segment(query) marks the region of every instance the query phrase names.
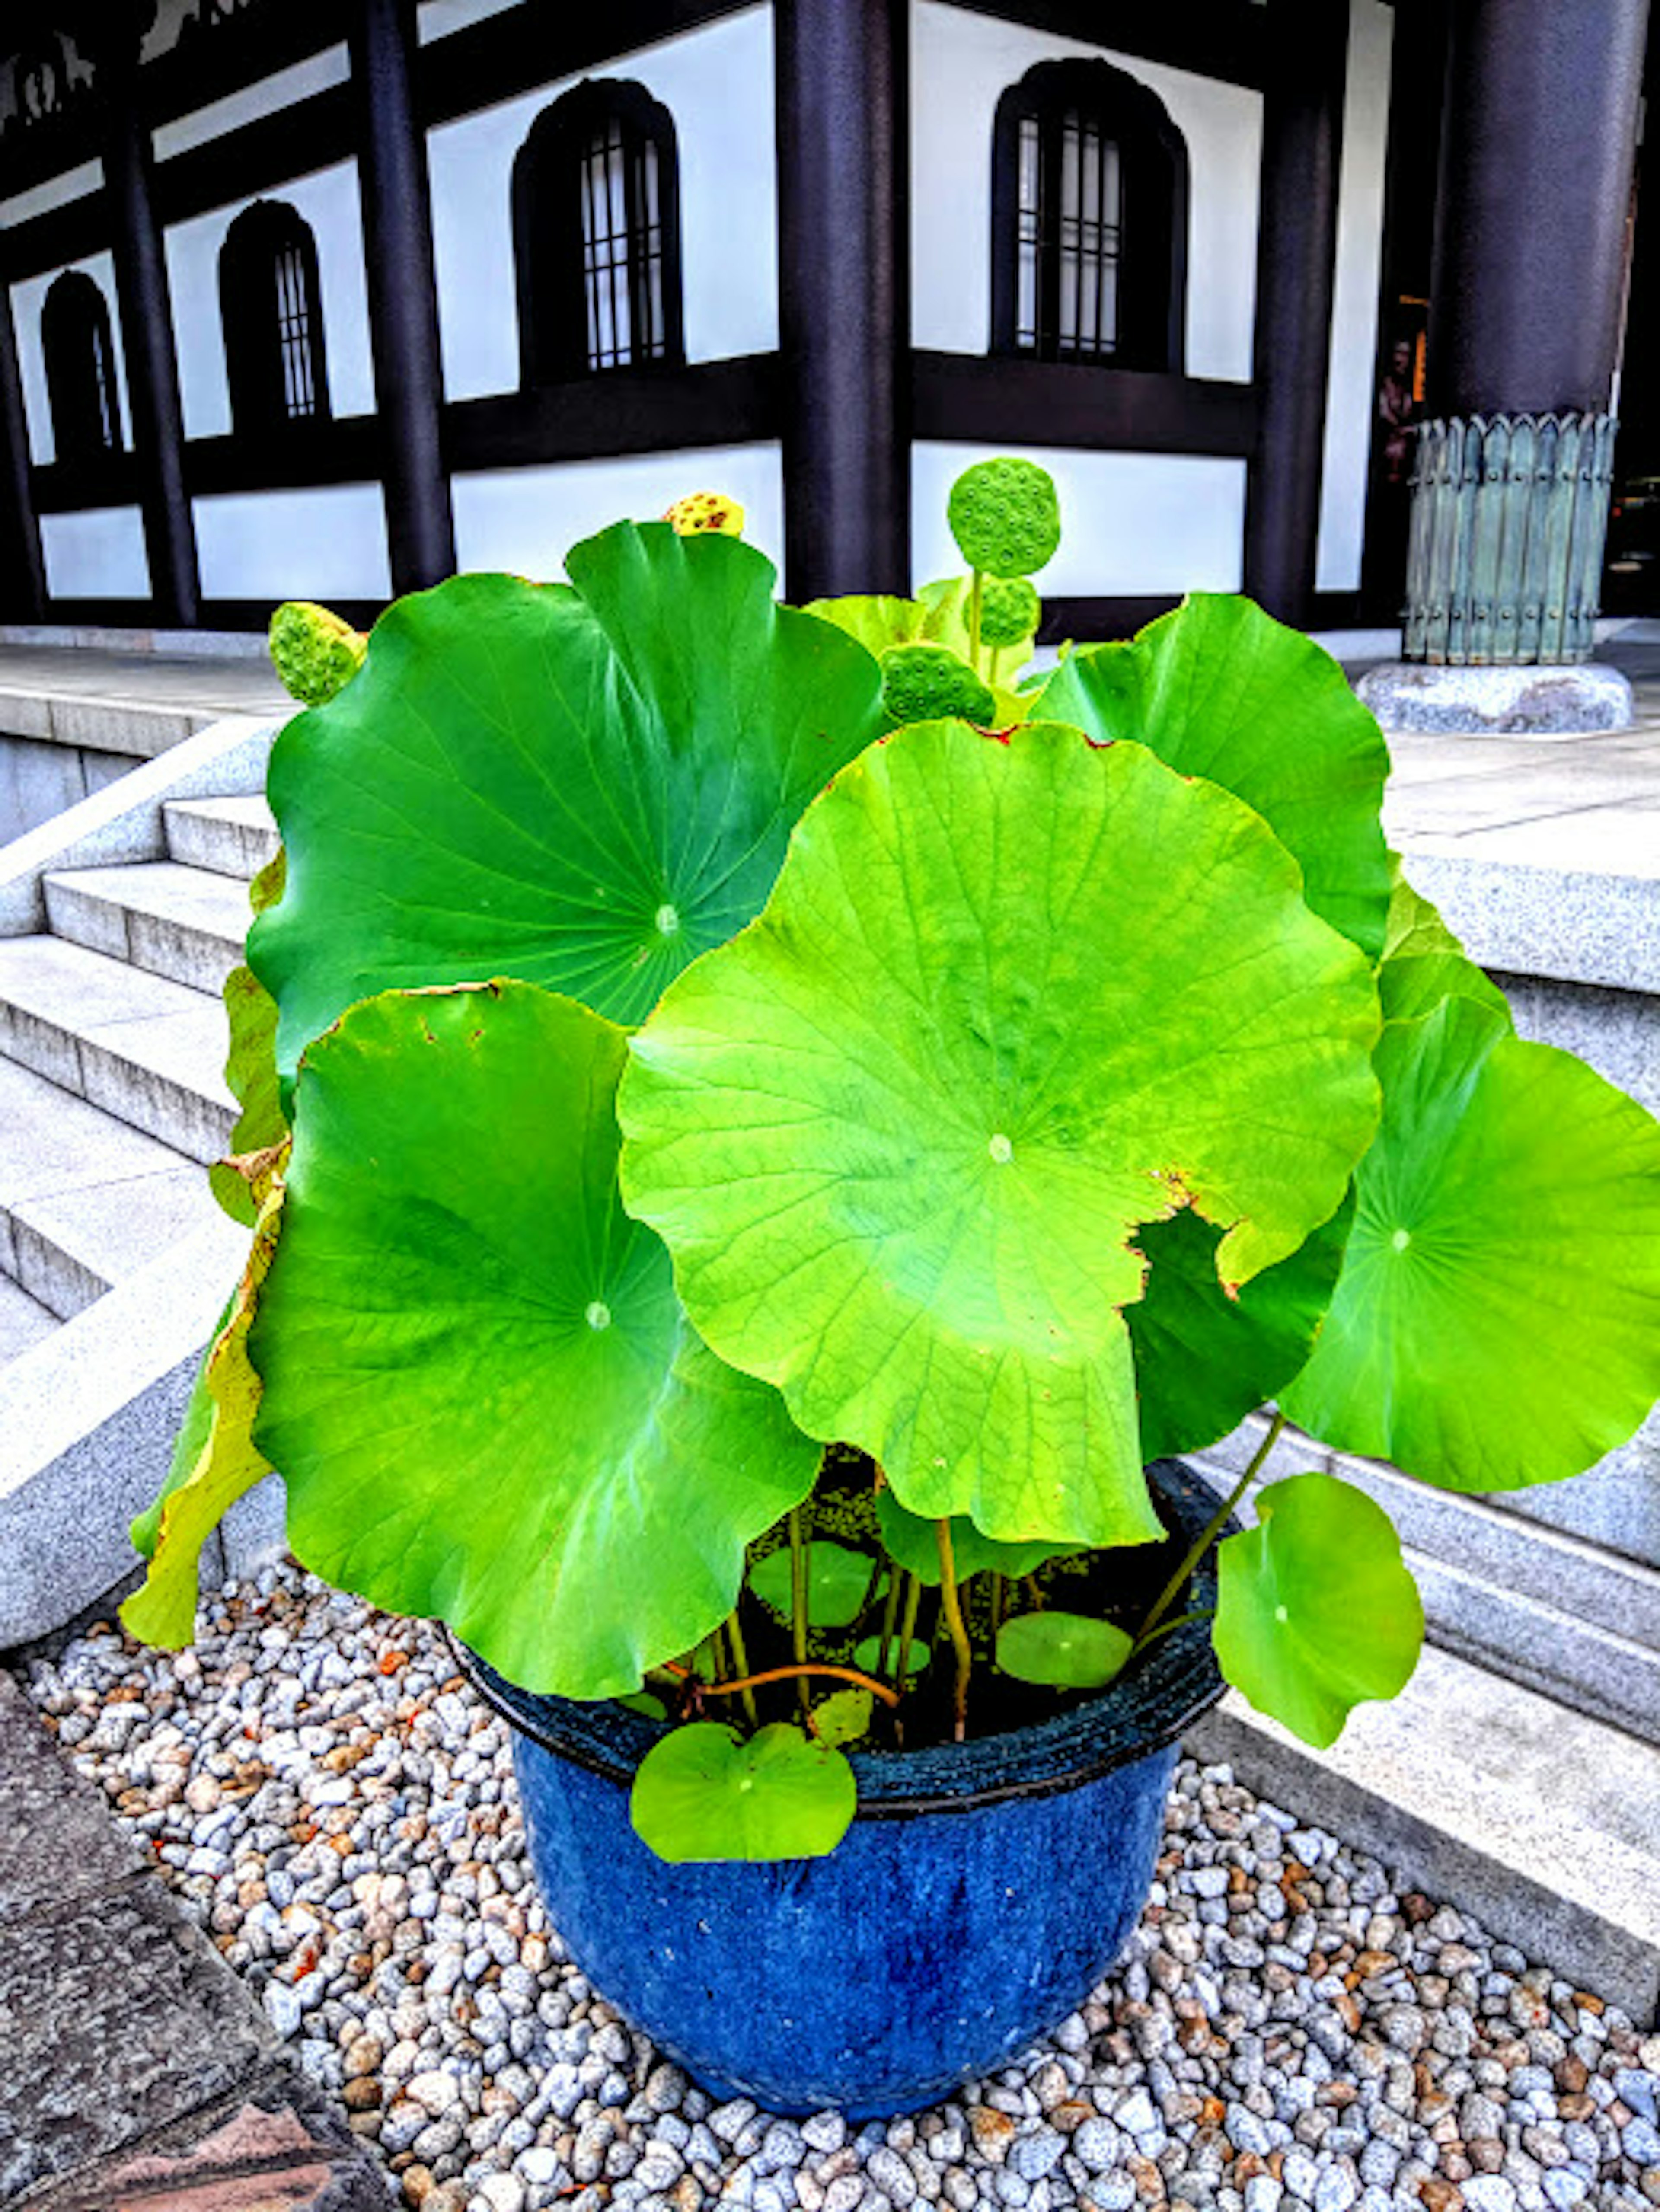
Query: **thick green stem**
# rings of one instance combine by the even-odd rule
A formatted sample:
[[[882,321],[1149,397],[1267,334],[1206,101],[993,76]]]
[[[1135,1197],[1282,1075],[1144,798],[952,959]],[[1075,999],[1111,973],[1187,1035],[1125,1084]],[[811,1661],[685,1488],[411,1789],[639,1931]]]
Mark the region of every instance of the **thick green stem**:
[[[896,1681],[902,1694],[908,1690],[911,1654],[922,1587],[919,1577],[907,1573],[906,1578],[908,1585],[903,1615]]]
[[[884,1677],[889,1674],[891,1649],[897,1620],[902,1577],[902,1571],[890,1559],[889,1565],[890,1580],[883,1615],[876,1674]]]
[[[994,1571],[991,1577],[990,1603],[992,1635],[994,1639],[1003,1623],[1007,1602],[1006,1577],[1001,1572]]]
[[[791,1554],[792,1633],[794,1656],[798,1666],[806,1665],[808,1656],[809,1565],[800,1509],[796,1507],[788,1515],[788,1535]],[[809,1709],[810,1702],[806,1680],[798,1677],[798,1701],[804,1716]]]
[[[972,570],[970,606],[970,661],[972,671],[977,677],[981,672],[981,629],[982,596],[982,572],[976,568]]]
[[[962,1612],[957,1581],[949,1518],[941,1517],[936,1521],[936,1534],[941,1571],[941,1604],[957,1662],[953,1701],[953,1736],[960,1742],[965,1738],[967,1698],[972,1663],[972,1651]]]
[[[727,1634],[731,1650],[734,1676],[746,1680],[751,1673],[745,1639],[740,1626],[739,1608],[735,1607],[727,1623]],[[745,1716],[751,1727],[758,1726],[758,1713],[753,1691],[746,1685],[740,1693]]]
[[[1262,1442],[1237,1482],[1184,1556],[1159,1595],[1137,1636],[1135,1649],[1146,1644],[1221,1531],[1234,1510],[1264,1466],[1285,1426],[1285,1414],[1276,1412]]]

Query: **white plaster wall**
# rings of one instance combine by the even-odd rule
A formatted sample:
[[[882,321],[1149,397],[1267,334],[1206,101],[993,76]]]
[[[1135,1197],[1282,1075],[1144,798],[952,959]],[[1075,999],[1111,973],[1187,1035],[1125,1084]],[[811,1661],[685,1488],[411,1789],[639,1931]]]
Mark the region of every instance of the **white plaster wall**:
[[[1191,167],[1186,331],[1187,374],[1245,381],[1251,377],[1262,134],[1262,97],[1254,90],[1116,52],[1106,42],[1115,7],[1103,4],[1103,45],[1056,36],[933,0],[913,0],[911,77],[912,312],[914,343],[923,349],[983,355],[990,338],[991,144],[998,97],[1037,62],[1059,58],[1104,58],[1154,90],[1186,138]]]
[[[1338,233],[1316,564],[1317,590],[1351,590],[1359,586],[1375,384],[1394,10],[1381,0],[1351,0],[1350,38],[1338,215]]]
[[[946,500],[951,483],[964,468],[995,453],[1014,451],[1048,470],[1056,481],[1064,527],[1058,555],[1032,580],[1046,596],[1104,596],[1179,593],[1189,590],[1238,591],[1242,583],[1246,465],[1242,459],[922,441],[913,448],[913,583],[963,573],[964,565],[946,525]]]
[[[204,597],[235,599],[386,599],[392,594],[382,488],[377,483],[356,483],[316,489],[205,495],[192,501]]]
[[[40,524],[48,591],[53,598],[147,599],[150,592],[150,579],[140,508],[130,507],[44,514]]]
[[[41,340],[41,315],[46,294],[63,270],[53,270],[21,281],[11,287],[11,301],[31,457],[37,463],[46,464],[56,459]],[[89,276],[100,285],[108,312],[114,354],[124,447],[131,448],[132,438],[120,315],[116,293],[113,257],[106,250],[66,265]]]
[[[268,76],[256,84],[158,126],[152,136],[155,160],[163,161],[350,80],[350,69],[348,48],[342,43]]]
[[[459,566],[465,570],[499,570],[545,580],[562,576],[565,550],[617,520],[655,520],[676,500],[691,492],[711,489],[739,500],[745,508],[745,538],[782,567],[783,511],[781,453],[774,442],[461,474],[452,481]]]
[[[316,240],[331,405],[336,417],[374,412],[375,401],[357,178],[355,162],[348,161],[284,182],[259,196],[290,204],[311,227]],[[232,426],[219,305],[218,256],[230,223],[252,202],[252,196],[171,227],[164,235],[172,295],[185,435],[194,438],[227,434]]]
[[[671,110],[678,141],[685,354],[692,362],[772,350],[778,345],[776,270],[773,48],[770,8],[757,7],[623,57],[591,73],[635,81]],[[520,374],[510,190],[513,161],[536,116],[578,78],[568,77],[435,130],[429,139],[440,324],[447,397],[454,399],[515,390]]]
[[[422,44],[441,39],[481,20],[520,4],[520,0],[419,0],[417,9],[417,35]]]

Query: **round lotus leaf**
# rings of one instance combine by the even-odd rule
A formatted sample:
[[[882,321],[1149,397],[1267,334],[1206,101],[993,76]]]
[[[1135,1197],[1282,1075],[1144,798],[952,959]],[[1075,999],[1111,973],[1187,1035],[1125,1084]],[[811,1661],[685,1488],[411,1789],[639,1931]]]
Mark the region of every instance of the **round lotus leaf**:
[[[642,1018],[670,977],[742,927],[763,905],[795,819],[824,784],[884,727],[878,669],[865,651],[828,625],[775,604],[773,567],[754,547],[718,533],[682,537],[660,524],[619,524],[569,553],[570,587],[473,574],[399,601],[381,617],[364,672],[327,706],[290,720],[274,745],[268,787],[289,853],[283,902],[253,925],[248,960],[279,1007],[277,1064],[290,1078],[301,1049],[347,1006],[379,991],[508,975],[556,989],[624,1024]]]
[[[812,1733],[822,1742],[835,1745],[856,1743],[868,1733],[874,1705],[873,1692],[854,1686],[836,1692],[813,1705],[811,1713]]]
[[[1002,456],[972,465],[955,479],[947,499],[947,520],[959,551],[970,566],[1001,578],[1025,578],[1046,565],[1059,547],[1061,526],[1055,483],[1047,471],[1030,460]]]
[[[1356,1217],[1330,1308],[1308,1366],[1281,1395],[1291,1418],[1332,1445],[1391,1462],[1425,1480],[1457,1490],[1505,1491],[1575,1474],[1626,1441],[1646,1416],[1660,1387],[1660,1124],[1572,1054],[1517,1038],[1505,1017],[1464,995],[1451,995],[1425,1018],[1386,1027],[1376,1058],[1385,1103],[1379,1135],[1356,1176]]]
[[[1001,1625],[997,1636],[996,1659],[1000,1670],[1020,1680],[1057,1688],[1078,1690],[1104,1687],[1120,1674],[1134,1647],[1134,1638],[1123,1630],[1109,1622],[1063,1612],[1046,1610],[1018,1615]]]
[[[1411,1678],[1422,1644],[1423,1610],[1416,1585],[1402,1561],[1399,1540],[1386,1512],[1364,1492],[1332,1477],[1315,1473],[1276,1482],[1260,1493],[1257,1526],[1227,1537],[1218,1549],[1219,1599],[1213,1638],[1223,1674],[1257,1707],[1317,1747],[1334,1742],[1357,1702],[1394,1698]]]
[[[1222,1232],[1213,1255],[1219,1281],[1236,1286],[1291,1254],[1335,1211],[1376,1125],[1377,997],[1365,959],[1304,905],[1297,865],[1249,807],[1128,744],[1093,751],[1075,730],[1031,725],[994,744],[957,722],[906,729],[845,770],[804,818],[764,916],[678,981],[635,1038],[620,1099],[626,1203],[668,1242],[688,1311],[723,1358],[779,1386],[801,1428],[870,1451],[908,1510],[928,1518],[965,1514],[995,1540],[1090,1545],[1162,1538],[1143,1478],[1133,1362],[1122,1310],[1143,1294],[1138,1227],[1188,1206]]]
[[[1216,782],[1246,802],[1267,821],[1304,868],[1308,904],[1376,958],[1383,950],[1393,879],[1379,812],[1389,755],[1375,720],[1355,697],[1341,667],[1321,648],[1241,598],[1201,593],[1146,629],[1132,643],[1094,647],[1068,655],[1050,676],[1033,707],[1034,716],[1074,723],[1098,741],[1128,738],[1146,745],[1176,770]]]
[[[616,1185],[615,1085],[626,1054],[623,1034],[581,1006],[529,986],[511,983],[380,997],[353,1009],[305,1057],[282,1242],[255,1322],[250,1355],[265,1385],[256,1440],[287,1480],[291,1547],[315,1572],[392,1612],[441,1617],[504,1675],[527,1689],[587,1698],[635,1691],[646,1668],[692,1648],[732,1611],[750,1543],[807,1493],[820,1454],[789,1422],[775,1394],[721,1364],[687,1324],[660,1240],[622,1212]]]
[[[1031,637],[1042,618],[1042,602],[1035,587],[1025,578],[1007,578],[988,575],[982,579],[980,634],[982,644],[996,649],[1007,648]]]
[[[854,1663],[860,1671],[873,1674],[878,1674],[882,1650],[882,1638],[873,1634],[861,1640],[854,1650]],[[909,1645],[909,1662],[904,1670],[908,1679],[921,1674],[929,1663],[933,1648],[921,1638],[913,1638]],[[887,1673],[891,1678],[897,1678],[899,1671],[900,1642],[897,1634],[889,1639]]]
[[[986,1537],[966,1517],[956,1516],[950,1521],[954,1576],[959,1584],[978,1571],[991,1571],[1015,1579],[1032,1573],[1053,1558],[1067,1555],[1066,1548],[1046,1543],[1004,1544]],[[936,1522],[907,1512],[890,1490],[884,1490],[878,1498],[877,1510],[883,1544],[895,1562],[928,1587],[939,1587],[943,1580]]]
[[[857,1620],[870,1589],[876,1563],[871,1556],[822,1539],[806,1545],[808,1581],[808,1623],[814,1627],[844,1627]],[[777,1614],[786,1621],[793,1617],[791,1547],[785,1544],[770,1553],[750,1571],[749,1587]]]
[[[985,727],[994,720],[995,704],[991,690],[956,653],[942,646],[919,644],[894,648],[882,655],[883,696],[885,708],[894,723],[901,725],[951,716]]]
[[[673,1729],[652,1747],[636,1771],[630,1798],[631,1821],[642,1838],[659,1857],[672,1863],[796,1859],[828,1855],[840,1843],[856,1810],[856,1784],[845,1755],[828,1743],[813,1741],[787,1723],[769,1724],[746,1741],[724,1724],[703,1722]]]

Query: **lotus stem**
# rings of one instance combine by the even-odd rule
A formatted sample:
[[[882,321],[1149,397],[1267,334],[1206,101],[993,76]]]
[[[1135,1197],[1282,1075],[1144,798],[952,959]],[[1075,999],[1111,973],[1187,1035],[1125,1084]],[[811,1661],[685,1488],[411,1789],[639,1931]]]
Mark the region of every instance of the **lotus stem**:
[[[809,1662],[804,1666],[785,1666],[763,1670],[739,1680],[702,1686],[704,1697],[741,1695],[763,1685],[795,1679],[805,1695],[807,1677],[830,1677],[845,1681],[866,1690],[891,1708],[897,1708],[900,1698],[895,1691],[859,1670],[837,1664]]]
[[[899,1601],[903,1575],[897,1564],[889,1559],[890,1580],[884,1612],[878,1656],[877,1674],[885,1675],[889,1671],[892,1641],[897,1622]]]
[[[909,1687],[909,1662],[922,1587],[919,1577],[907,1572],[908,1585],[901,1627],[897,1680],[902,1695]]]
[[[970,602],[970,665],[977,677],[981,672],[981,632],[982,595],[982,572],[976,567],[972,570]]]
[[[787,1522],[791,1556],[792,1637],[794,1655],[798,1669],[805,1666],[808,1658],[808,1614],[810,1595],[810,1568],[803,1533],[800,1508],[792,1508]],[[798,1678],[798,1701],[804,1717],[810,1707],[805,1678]]]
[[[745,1640],[740,1625],[739,1607],[735,1605],[726,1626],[735,1674],[740,1680],[741,1696],[746,1717],[751,1727],[758,1727],[758,1714],[753,1691],[749,1681],[750,1668]]]
[[[941,1604],[957,1662],[953,1698],[953,1739],[960,1742],[965,1739],[968,1691],[972,1663],[972,1651],[963,1616],[957,1582],[949,1518],[940,1517],[936,1522],[936,1534],[941,1571]]]
[[[1144,1647],[1244,1495],[1266,1463],[1286,1425],[1286,1416],[1277,1410],[1265,1437],[1237,1481],[1182,1559],[1158,1596],[1136,1638],[1134,1650]]]
[[[1000,1571],[994,1571],[991,1577],[990,1590],[991,1632],[994,1640],[1003,1622],[1006,1604],[1006,1583],[1005,1576]]]

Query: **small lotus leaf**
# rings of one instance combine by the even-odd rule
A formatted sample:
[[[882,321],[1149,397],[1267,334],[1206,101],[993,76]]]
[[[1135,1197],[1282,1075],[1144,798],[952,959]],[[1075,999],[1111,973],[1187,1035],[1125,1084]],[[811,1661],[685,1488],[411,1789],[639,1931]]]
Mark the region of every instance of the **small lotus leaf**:
[[[812,1732],[821,1742],[838,1746],[855,1743],[868,1733],[875,1699],[871,1691],[851,1686],[815,1703],[811,1711]]]
[[[856,1784],[845,1756],[830,1744],[813,1741],[787,1723],[769,1724],[746,1741],[722,1723],[698,1723],[672,1730],[648,1751],[635,1775],[629,1802],[633,1826],[656,1856],[671,1863],[726,1861],[764,1862],[826,1856],[842,1841],[856,1810]]]
[[[808,1621],[814,1627],[846,1626],[857,1619],[870,1588],[876,1563],[871,1556],[825,1540],[815,1540],[806,1546],[808,1576]],[[792,1618],[791,1550],[786,1544],[770,1553],[750,1571],[749,1587],[781,1619]]]
[[[1428,1481],[1456,1490],[1509,1490],[1575,1474],[1630,1437],[1660,1389],[1660,1127],[1642,1108],[1569,1053],[1517,1038],[1502,1016],[1465,995],[1452,995],[1426,1017],[1386,1027],[1375,1059],[1385,1099],[1380,1133],[1356,1175],[1356,1217],[1330,1308],[1309,1364],[1280,1395],[1289,1416],[1330,1444],[1395,1463]]]
[[[956,722],[917,725],[870,750],[808,812],[763,920],[679,979],[634,1040],[622,1097],[626,1203],[666,1238],[693,1320],[723,1358],[776,1383],[806,1432],[870,1451],[906,1509],[928,1518],[966,1514],[998,1540],[1086,1544],[1157,1540],[1164,1533],[1146,1492],[1125,1307],[1143,1292],[1136,1227],[1189,1205],[1223,1232],[1214,1252],[1219,1279],[1236,1286],[1295,1250],[1335,1210],[1376,1123],[1376,996],[1367,962],[1305,907],[1297,866],[1250,809],[1129,744],[1091,750],[1075,731],[1031,725],[994,744]]]
[[[875,1674],[881,1671],[882,1639],[879,1634],[863,1638],[855,1649],[854,1664],[862,1672]],[[909,1662],[904,1671],[908,1677],[914,1677],[926,1668],[932,1656],[932,1646],[919,1638],[914,1638],[909,1644]],[[899,1639],[896,1635],[889,1640],[887,1674],[896,1677],[899,1670],[900,1650]]]
[[[1070,1555],[1067,1547],[1040,1542],[1020,1544],[1000,1543],[983,1535],[969,1518],[955,1516],[950,1522],[954,1572],[959,1583],[979,1571],[992,1571],[1014,1579],[1031,1574],[1054,1558]],[[878,1498],[877,1510],[884,1545],[897,1564],[931,1588],[940,1585],[942,1576],[936,1522],[909,1513],[888,1489]]]
[[[1058,500],[1053,479],[1045,470],[1026,459],[1000,456],[970,465],[953,483],[947,501],[947,520],[958,547],[970,566],[1004,579],[1025,577],[1045,566],[1059,547],[1061,527]]]
[[[1310,1474],[1274,1482],[1258,1497],[1258,1525],[1225,1538],[1218,1551],[1219,1599],[1213,1638],[1224,1675],[1256,1706],[1316,1747],[1334,1742],[1357,1702],[1395,1697],[1412,1676],[1422,1644],[1422,1604],[1387,1513],[1363,1492],[1331,1476]]]
[[[1002,1672],[1024,1681],[1063,1689],[1088,1689],[1106,1686],[1122,1670],[1134,1647],[1132,1636],[1111,1623],[1065,1612],[1049,1610],[1022,1613],[1005,1622],[998,1631],[996,1661]]]

